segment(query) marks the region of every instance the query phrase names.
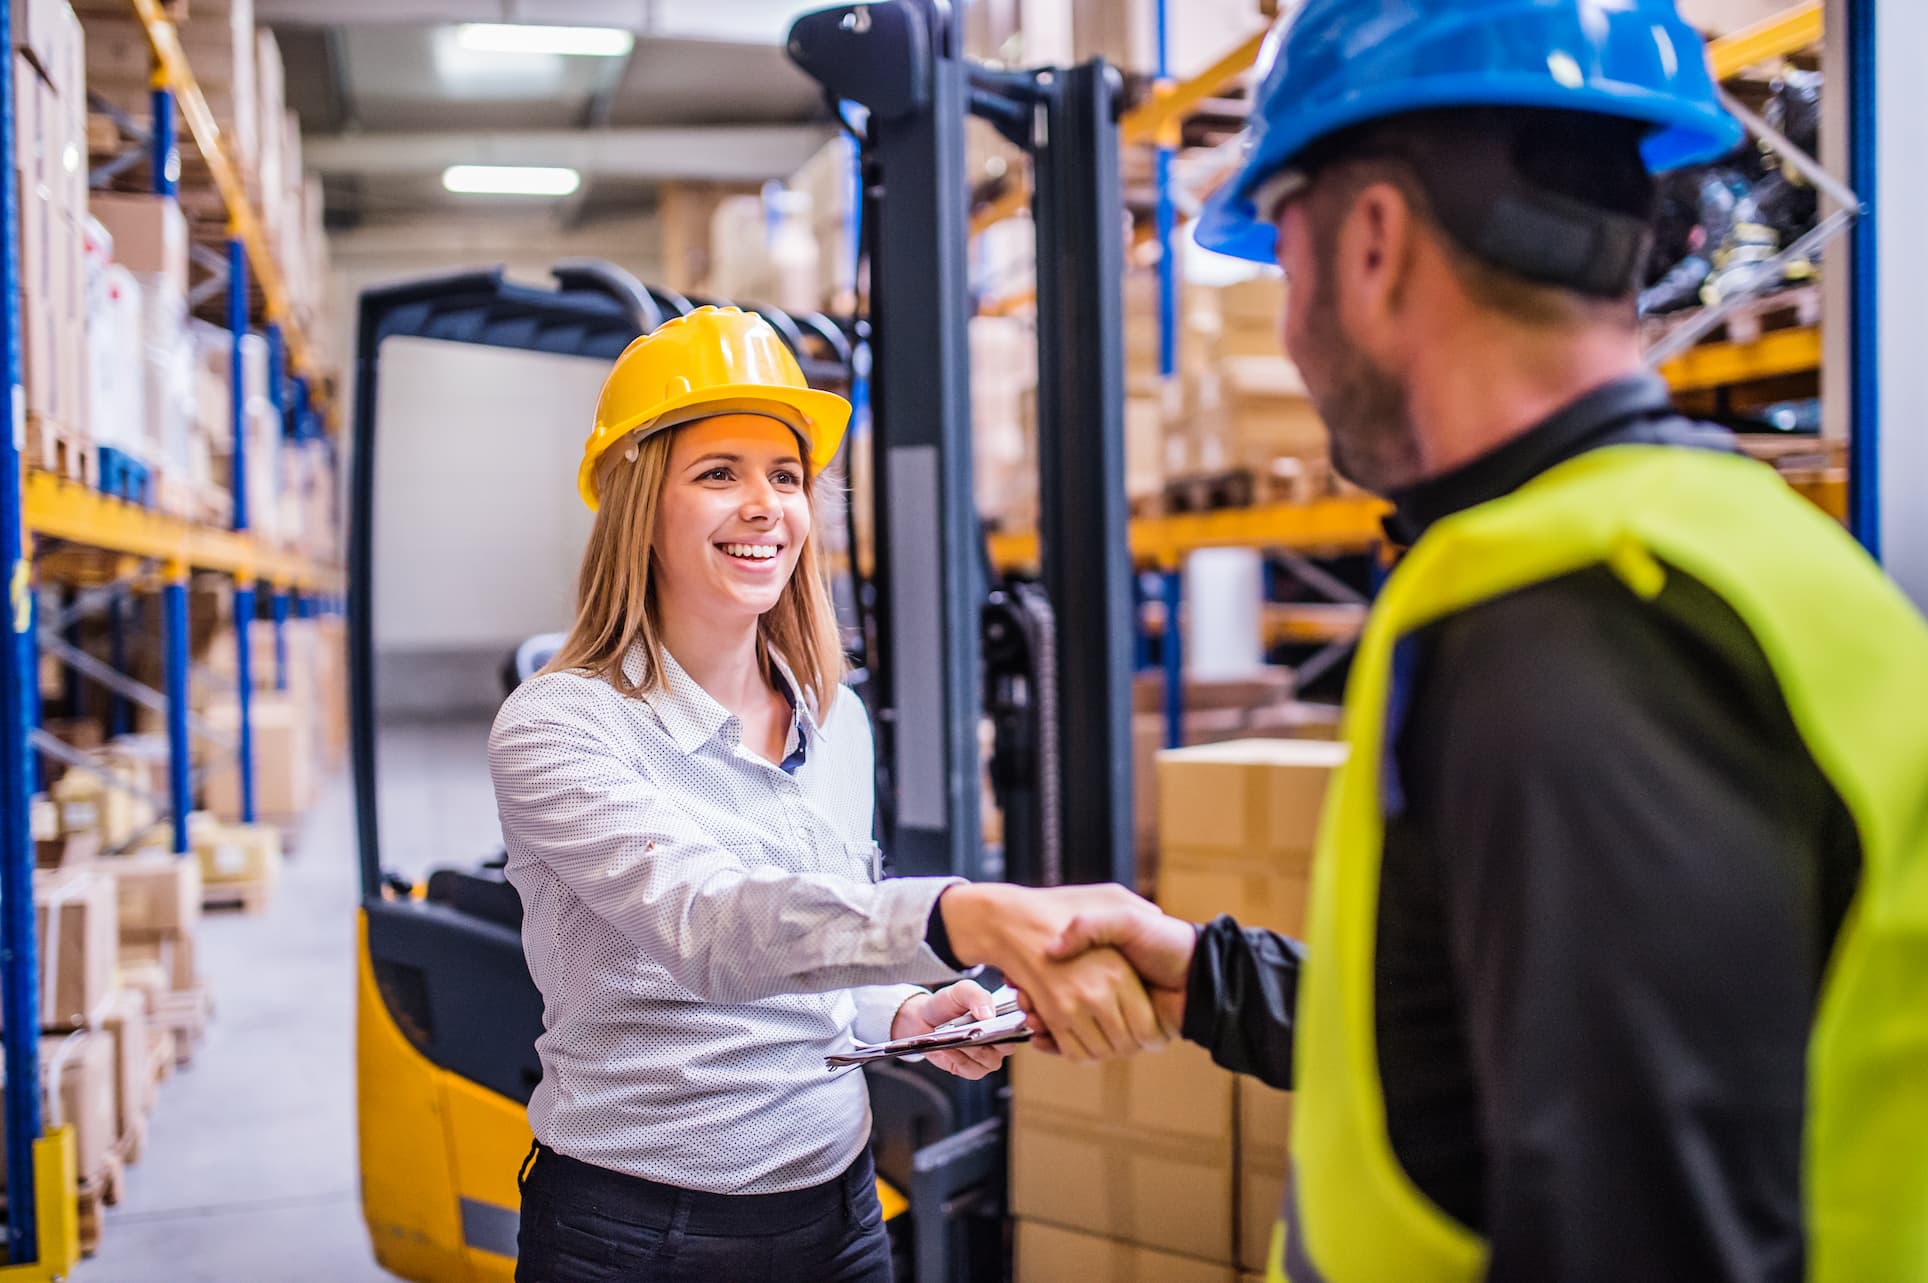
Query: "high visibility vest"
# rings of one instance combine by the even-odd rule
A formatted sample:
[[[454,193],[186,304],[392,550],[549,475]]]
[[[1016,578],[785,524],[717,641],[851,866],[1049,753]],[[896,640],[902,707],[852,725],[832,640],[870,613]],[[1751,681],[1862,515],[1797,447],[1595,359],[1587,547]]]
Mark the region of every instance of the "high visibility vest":
[[[1651,601],[1676,569],[1718,594],[1750,630],[1774,674],[1802,741],[1851,814],[1860,839],[1861,877],[1828,963],[1809,1039],[1803,1178],[1808,1277],[1816,1283],[1900,1283],[1928,1278],[1928,624],[1841,528],[1790,491],[1770,469],[1735,455],[1683,448],[1627,445],[1601,448],[1555,467],[1512,494],[1437,522],[1401,562],[1372,611],[1351,672],[1344,725],[1351,750],[1326,807],[1314,866],[1297,1011],[1292,1177],[1268,1275],[1276,1283],[1455,1283],[1484,1276],[1488,1244],[1429,1200],[1400,1166],[1389,1138],[1375,1051],[1373,954],[1384,821],[1381,789],[1394,644],[1417,629],[1506,593],[1604,564],[1637,596]]]

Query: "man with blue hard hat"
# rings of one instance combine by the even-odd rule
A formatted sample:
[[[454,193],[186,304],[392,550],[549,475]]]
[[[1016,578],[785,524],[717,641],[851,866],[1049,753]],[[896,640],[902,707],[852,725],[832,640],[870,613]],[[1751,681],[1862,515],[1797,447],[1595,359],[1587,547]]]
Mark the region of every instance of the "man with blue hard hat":
[[[1328,798],[1302,944],[1222,918],[1201,926],[1125,909],[1085,914],[1062,938],[1059,954],[1111,943],[1131,958],[1173,1022],[1226,1066],[1295,1090],[1291,1179],[1272,1247],[1271,1279],[1362,1283],[1450,1280],[1916,1280],[1928,1278],[1928,648],[1928,626],[1847,535],[1714,428],[1682,418],[1643,359],[1634,302],[1650,243],[1655,173],[1722,155],[1743,136],[1720,105],[1701,41],[1666,0],[1303,0],[1284,12],[1269,47],[1242,168],[1211,200],[1195,234],[1204,247],[1285,268],[1284,338],[1329,428],[1335,466],[1395,504],[1389,531],[1410,548],[1375,603],[1351,673],[1344,726],[1351,753]]]

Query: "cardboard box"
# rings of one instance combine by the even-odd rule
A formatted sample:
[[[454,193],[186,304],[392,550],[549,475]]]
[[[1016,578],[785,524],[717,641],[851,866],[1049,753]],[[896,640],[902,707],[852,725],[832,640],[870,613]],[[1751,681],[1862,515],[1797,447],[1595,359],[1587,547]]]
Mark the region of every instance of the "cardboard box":
[[[1236,1258],[1233,1076],[1212,1064],[1202,1048],[1177,1043],[1159,1052],[1096,1066],[1073,1064],[1031,1049],[1018,1052],[1012,1071],[1011,1206],[1014,1215],[1228,1266]]]
[[[281,52],[272,31],[260,30],[255,35],[256,114],[259,131],[258,165],[259,199],[269,226],[274,228],[285,224],[281,209],[286,184],[285,157],[285,72]]]
[[[92,195],[88,211],[104,225],[113,238],[115,260],[142,277],[159,277],[167,289],[184,297],[188,291],[189,238],[186,220],[175,198],[159,195],[100,192]]]
[[[279,833],[268,825],[220,824],[209,825],[193,835],[195,853],[199,860],[203,886],[227,883],[276,883],[283,858]]]
[[[134,937],[123,936],[119,949],[118,973],[123,987],[135,987],[135,979],[139,979],[144,988],[150,976],[154,977],[154,992],[160,996],[192,990],[199,984],[196,938],[193,933],[158,935],[150,933]]]
[[[61,835],[59,810],[50,797],[44,794],[34,794],[30,800],[29,811],[30,834],[36,843],[58,839]]]
[[[115,1138],[122,1138],[138,1130],[144,1121],[149,1107],[152,1088],[148,1063],[148,1016],[145,996],[129,989],[116,989],[110,997],[101,1022],[101,1030],[112,1042],[114,1066]]]
[[[201,868],[198,860],[165,853],[149,852],[112,861],[103,866],[112,876],[116,885],[120,933],[122,941],[140,941],[154,937],[191,933],[197,928],[201,914]]]
[[[1020,1220],[1016,1227],[1014,1283],[1188,1283],[1234,1283],[1238,1275],[1229,1267],[1034,1221]]]
[[[117,971],[119,988],[136,996],[146,1016],[154,1015],[163,996],[170,991],[171,984],[167,969],[162,963],[129,956],[124,946]]]
[[[12,38],[15,50],[29,59],[37,71],[53,79],[61,74],[61,64],[57,55],[63,30],[61,11],[68,7],[60,0],[25,0],[11,7]]]
[[[98,834],[104,847],[110,851],[123,847],[152,822],[154,810],[148,801],[134,792],[144,781],[139,772],[104,756],[96,756],[94,769],[69,768],[48,790],[59,811],[61,832],[65,836],[86,833]]]
[[[1233,678],[1204,678],[1187,676],[1184,681],[1184,705],[1187,712],[1230,710],[1245,712],[1289,701],[1294,691],[1293,672],[1284,666],[1265,666],[1249,674]],[[1144,713],[1163,712],[1164,680],[1162,670],[1148,670],[1134,675],[1133,689],[1134,711]]]
[[[40,970],[41,1026],[47,1029],[72,1029],[86,1027],[94,1021],[112,989],[118,954],[117,902],[111,878],[89,869],[36,871],[34,889]]]
[[[257,816],[278,819],[292,819],[305,811],[312,801],[314,786],[314,733],[303,702],[284,694],[256,691],[251,702],[251,724],[253,729],[255,808]],[[207,809],[223,820],[236,821],[241,817],[238,772],[232,761],[208,774],[205,791]],[[205,715],[216,734],[239,737],[238,706],[232,698],[224,697],[209,705]]]
[[[1167,863],[1225,872],[1303,875],[1308,871],[1329,781],[1347,753],[1344,744],[1310,740],[1247,740],[1161,752],[1158,759],[1160,848]]]
[[[108,790],[104,781],[90,771],[70,769],[50,786],[49,794],[58,811],[60,834],[67,835],[82,833],[100,833],[103,823],[102,814]]]
[[[1296,367],[1283,356],[1229,356],[1220,362],[1223,395],[1236,463],[1259,467],[1272,456],[1323,457],[1329,450],[1329,435]]]
[[[1264,1271],[1273,1226],[1280,1216],[1289,1163],[1289,1145],[1293,1094],[1268,1087],[1255,1079],[1242,1076],[1237,1079],[1239,1141],[1240,1266],[1247,1271]]]
[[[61,4],[60,19],[63,25],[63,71],[55,81],[61,102],[61,165],[64,175],[61,205],[70,219],[77,222],[86,217],[89,178],[87,128],[88,107],[85,94],[85,38],[79,19],[67,5]]]
[[[99,859],[102,844],[100,836],[96,831],[62,836],[57,833],[49,838],[36,838],[36,868],[79,868],[91,866]]]
[[[104,1032],[84,1031],[60,1037],[43,1038],[40,1043],[43,1099],[43,1122],[47,1129],[65,1124],[73,1128],[78,1172],[82,1180],[96,1179],[104,1172],[115,1138],[115,1071],[113,1042]],[[0,1116],[0,1142],[4,1141],[4,1118]]]
[[[102,723],[94,718],[45,718],[41,728],[70,747],[85,752],[92,752],[103,748],[106,743]]]
[[[1197,868],[1187,865],[1183,849],[1162,848],[1153,897],[1166,914],[1192,922],[1207,922],[1221,914],[1229,914],[1243,927],[1262,927],[1303,940],[1309,884],[1304,874],[1272,874]]]

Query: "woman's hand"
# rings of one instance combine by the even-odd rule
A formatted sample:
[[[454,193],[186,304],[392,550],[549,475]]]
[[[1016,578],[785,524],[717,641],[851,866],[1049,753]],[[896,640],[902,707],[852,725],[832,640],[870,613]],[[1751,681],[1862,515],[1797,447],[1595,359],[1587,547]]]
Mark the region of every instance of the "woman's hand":
[[[977,1021],[995,1015],[995,1006],[989,993],[974,981],[964,980],[937,991],[912,996],[900,1006],[893,1020],[890,1035],[892,1040],[926,1033],[947,1022],[963,1016]],[[998,1069],[1014,1048],[1015,1042],[996,1045],[967,1047],[931,1052],[926,1057],[931,1064],[954,1075],[971,1080],[979,1079]]]

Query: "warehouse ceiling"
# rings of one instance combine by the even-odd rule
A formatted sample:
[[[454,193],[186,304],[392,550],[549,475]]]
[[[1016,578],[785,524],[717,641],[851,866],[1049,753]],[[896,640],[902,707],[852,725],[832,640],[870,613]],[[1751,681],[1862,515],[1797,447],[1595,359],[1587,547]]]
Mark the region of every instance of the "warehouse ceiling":
[[[256,0],[257,21],[275,30],[286,67],[286,99],[303,121],[305,164],[323,175],[333,224],[491,208],[532,198],[455,197],[440,189],[443,169],[456,164],[551,164],[579,168],[583,186],[555,206],[565,225],[650,208],[662,183],[677,181],[757,182],[790,174],[829,136],[828,117],[816,87],[789,63],[781,44],[793,16],[819,4],[771,0]],[[612,57],[480,52],[464,47],[458,36],[464,22],[613,27],[634,35],[628,54]]]

